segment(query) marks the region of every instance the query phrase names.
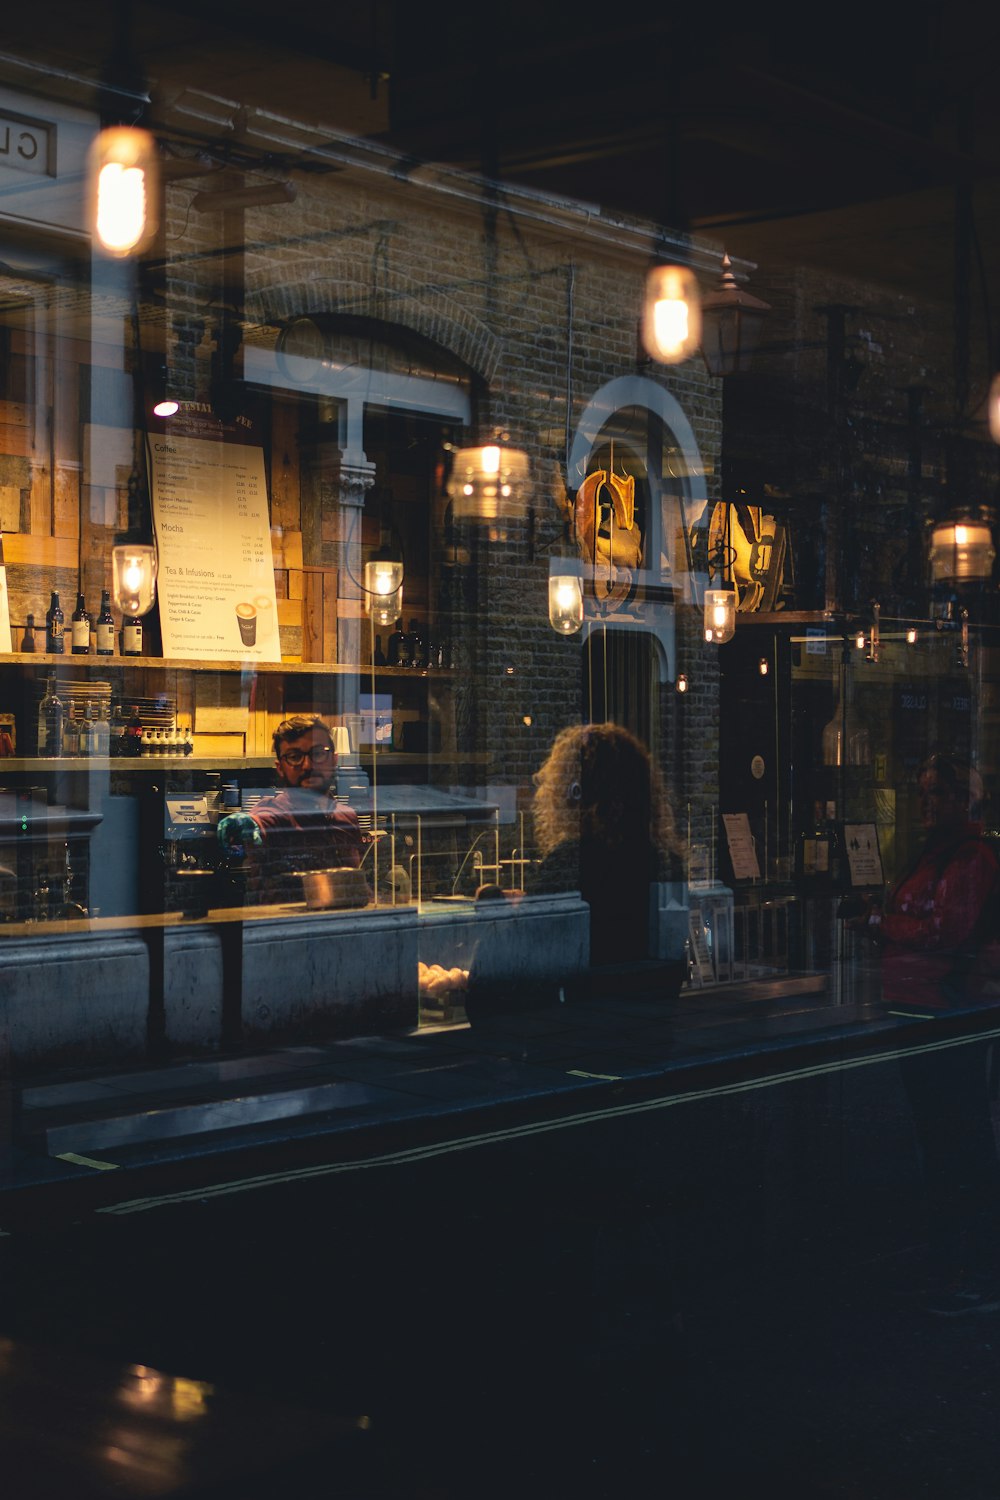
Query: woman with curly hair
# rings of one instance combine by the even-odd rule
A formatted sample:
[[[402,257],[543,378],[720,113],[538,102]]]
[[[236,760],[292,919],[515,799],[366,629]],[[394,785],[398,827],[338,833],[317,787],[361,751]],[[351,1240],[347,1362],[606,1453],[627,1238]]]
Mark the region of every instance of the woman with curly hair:
[[[591,964],[602,964],[646,958],[650,951],[650,887],[654,882],[682,879],[682,862],[671,809],[660,776],[645,746],[629,731],[612,723],[571,726],[560,732],[537,776],[533,812],[536,839],[543,858],[533,888],[538,891],[578,889],[591,908]],[[678,987],[684,965],[678,965]]]

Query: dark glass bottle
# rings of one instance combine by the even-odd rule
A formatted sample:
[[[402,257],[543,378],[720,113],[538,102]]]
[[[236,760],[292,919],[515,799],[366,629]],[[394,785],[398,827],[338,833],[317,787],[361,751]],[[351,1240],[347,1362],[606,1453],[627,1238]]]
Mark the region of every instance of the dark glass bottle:
[[[28,653],[34,653],[36,649],[35,636],[35,622],[33,613],[28,613],[20,646],[21,652]]]
[[[90,616],[85,606],[84,594],[80,591],[77,596],[76,607],[71,617],[71,632],[72,654],[90,654]]]
[[[114,655],[115,647],[115,629],[114,620],[110,606],[110,591],[106,589],[102,591],[100,611],[96,623],[96,654],[109,656]]]
[[[403,628],[403,620],[398,618],[394,631],[389,635],[387,646],[387,666],[409,666],[409,643]]]
[[[136,757],[142,755],[143,731],[141,719],[137,705],[133,705],[125,730],[125,752],[127,756]]]
[[[63,748],[63,705],[57,694],[56,685],[56,675],[53,671],[48,677],[47,688],[39,707],[37,751],[39,756],[61,756]]]
[[[425,642],[417,618],[411,618],[407,635],[409,651],[409,665],[414,668],[424,668],[427,664]]]
[[[60,604],[58,591],[52,591],[50,605],[46,615],[46,651],[51,654],[64,654],[64,616]]]
[[[373,664],[377,667],[386,666],[386,657],[382,645],[382,640],[381,635],[376,635],[373,656]]]
[[[142,656],[142,640],[143,630],[141,617],[125,616],[122,622],[122,631],[121,654],[125,656]]]

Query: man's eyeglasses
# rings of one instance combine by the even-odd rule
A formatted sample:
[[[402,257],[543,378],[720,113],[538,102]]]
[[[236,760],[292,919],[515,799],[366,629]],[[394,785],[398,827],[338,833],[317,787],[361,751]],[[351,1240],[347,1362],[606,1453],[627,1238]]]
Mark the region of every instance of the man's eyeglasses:
[[[310,759],[311,764],[315,766],[328,764],[334,759],[334,749],[329,746],[318,746],[305,751],[294,748],[282,753],[278,758],[283,762],[292,767],[297,767],[302,765],[306,759]]]

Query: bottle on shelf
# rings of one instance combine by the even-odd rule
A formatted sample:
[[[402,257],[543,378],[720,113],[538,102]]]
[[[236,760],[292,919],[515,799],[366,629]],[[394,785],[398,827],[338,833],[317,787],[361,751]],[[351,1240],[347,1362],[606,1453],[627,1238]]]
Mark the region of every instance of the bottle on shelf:
[[[132,757],[141,756],[143,747],[143,728],[138,706],[133,704],[125,729],[125,755]]]
[[[411,618],[407,635],[410,659],[409,664],[412,668],[424,668],[427,664],[425,643],[417,618]]]
[[[71,617],[71,644],[72,654],[90,654],[90,640],[91,622],[90,615],[85,606],[85,597],[83,592],[78,592],[76,606]]]
[[[57,694],[55,672],[50,672],[48,678],[47,687],[39,706],[37,747],[39,756],[56,757],[62,755],[63,719],[63,705]]]
[[[381,634],[375,636],[375,642],[373,654],[373,666],[380,667],[386,665],[386,657],[383,649]]]
[[[114,620],[110,606],[110,593],[109,589],[103,589],[101,597],[101,604],[96,624],[96,654],[106,656],[113,656],[115,651],[115,629]]]
[[[189,727],[185,726],[183,733],[183,752],[185,756],[192,754],[194,748],[191,736],[191,731]]]
[[[814,887],[825,887],[836,880],[840,872],[834,868],[835,861],[839,860],[839,841],[837,837],[834,805],[817,798],[814,802],[811,821],[799,836],[796,858],[797,874]]]
[[[24,653],[34,653],[36,649],[35,634],[35,621],[33,613],[29,613],[27,616],[23,634],[20,645],[20,651]]]
[[[122,624],[121,656],[141,656],[143,629],[141,616],[124,616]]]
[[[388,641],[387,652],[387,662],[388,666],[410,667],[412,659],[410,635],[403,629],[403,620],[398,618],[395,628]]]
[[[125,724],[120,703],[112,703],[109,719],[109,755],[113,757],[118,756],[124,753],[124,736]]]
[[[76,757],[79,752],[79,732],[76,717],[76,710],[75,703],[70,699],[64,718],[62,754],[66,757]]]
[[[102,699],[98,699],[95,712],[91,754],[99,756],[108,756],[110,752],[110,743],[111,735],[110,724],[104,708]]]
[[[46,615],[46,651],[51,654],[64,654],[65,647],[64,638],[64,616],[60,604],[59,592],[53,590],[51,594],[50,605]]]
[[[79,741],[78,752],[81,757],[89,757],[95,753],[94,742],[94,717],[93,704],[91,700],[85,702],[84,715],[79,727]]]

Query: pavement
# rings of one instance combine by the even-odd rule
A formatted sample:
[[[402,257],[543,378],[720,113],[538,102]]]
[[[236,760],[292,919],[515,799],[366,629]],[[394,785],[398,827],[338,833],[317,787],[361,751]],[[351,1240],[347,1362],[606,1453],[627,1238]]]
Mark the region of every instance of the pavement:
[[[921,1303],[927,1261],[919,1176],[896,1060],[906,1048],[962,1045],[965,1034],[994,1030],[991,1012],[929,1021],[870,1004],[838,1005],[806,979],[683,996],[670,1004],[629,991],[473,1028],[462,1026],[108,1074],[40,1080],[23,1094],[0,1197],[0,1330],[36,1350],[71,1347],[217,1383],[220,1390],[308,1411],[371,1412],[376,1442],[363,1473],[332,1492],[365,1500],[459,1500],[459,1496],[689,1497],[998,1500],[1000,1314],[932,1319]],[[328,1467],[302,1477],[302,1495],[330,1492]]]

